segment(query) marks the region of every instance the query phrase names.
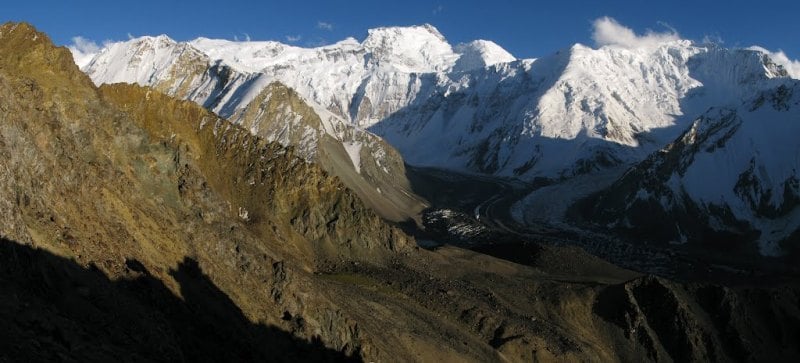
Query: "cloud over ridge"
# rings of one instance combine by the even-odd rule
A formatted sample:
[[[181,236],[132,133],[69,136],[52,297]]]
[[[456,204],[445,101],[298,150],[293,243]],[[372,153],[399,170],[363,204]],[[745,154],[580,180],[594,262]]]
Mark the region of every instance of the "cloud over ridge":
[[[93,57],[100,51],[101,47],[95,42],[89,39],[80,36],[72,37],[72,44],[67,47],[72,52],[75,63],[81,68],[90,62]]]
[[[595,20],[593,26],[592,38],[598,47],[610,45],[619,46],[626,48],[651,48],[656,47],[664,43],[673,41],[680,40],[678,33],[673,29],[669,31],[660,33],[649,30],[643,35],[638,35],[631,29],[621,24],[614,19],[606,16]]]
[[[783,66],[791,78],[800,79],[800,60],[792,60],[781,50],[774,52],[768,50],[768,49],[758,46],[752,46],[746,49],[758,51],[767,55],[777,64]]]

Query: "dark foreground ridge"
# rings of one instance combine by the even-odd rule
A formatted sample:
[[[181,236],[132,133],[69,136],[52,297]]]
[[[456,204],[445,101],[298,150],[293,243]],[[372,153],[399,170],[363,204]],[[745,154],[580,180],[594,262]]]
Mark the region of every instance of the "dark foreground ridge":
[[[159,280],[155,278],[136,260],[127,260],[127,277],[113,281],[91,264],[87,269],[70,260],[0,238],[0,362],[70,361],[79,362],[147,361],[190,362],[240,362],[259,361],[282,362],[318,361],[327,362],[361,362],[360,356],[351,357],[327,348],[318,340],[307,342],[273,326],[251,323],[234,303],[208,279],[195,260],[188,258],[168,273],[180,284],[180,297],[176,296]]]
[[[684,361],[798,361],[800,334],[800,288],[795,281],[772,285],[725,286],[706,283],[681,283],[624,270],[575,248],[539,245],[535,240],[521,250],[512,248],[493,249],[503,260],[451,245],[417,249],[414,239],[380,218],[338,179],[292,155],[293,151],[255,136],[188,101],[179,101],[150,89],[125,84],[97,87],[76,67],[67,49],[54,47],[45,35],[25,24],[7,24],[0,29],[0,203],[0,361],[221,361],[312,361],[363,360],[379,362]],[[502,227],[494,200],[477,208],[481,218]],[[498,235],[458,225],[462,235],[498,241]],[[460,222],[471,215],[443,211],[432,217],[454,216]],[[433,223],[448,231],[448,223]]]

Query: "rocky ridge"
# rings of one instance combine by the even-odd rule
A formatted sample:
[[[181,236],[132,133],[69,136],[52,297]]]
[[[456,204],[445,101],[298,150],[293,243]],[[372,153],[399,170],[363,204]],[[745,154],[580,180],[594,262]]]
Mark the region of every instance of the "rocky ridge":
[[[324,327],[334,324],[344,329],[349,325],[347,316],[337,314],[336,301],[322,294],[299,298],[316,290],[307,284],[310,272],[351,261],[383,261],[414,246],[411,239],[385,223],[335,178],[275,143],[269,143],[199,107],[138,86],[112,86],[97,90],[73,63],[68,50],[54,47],[46,36],[26,24],[9,23],[0,27],[0,87],[7,96],[0,101],[3,122],[0,131],[3,176],[0,185],[0,201],[5,211],[0,227],[2,238],[63,257],[84,269],[92,266],[110,279],[135,278],[137,271],[164,284],[166,291],[182,297],[182,285],[172,274],[179,264],[195,261],[196,267],[238,307],[246,320],[285,327],[290,323],[280,319],[283,311],[305,318],[302,328],[295,329],[298,336],[316,336],[352,356],[361,346],[357,336],[340,336]],[[378,235],[368,236],[369,224]]]
[[[723,287],[674,283],[616,268],[574,249],[538,248],[514,252],[531,256],[522,265],[449,246],[430,251],[416,248],[412,239],[383,220],[333,176],[279,144],[266,141],[188,101],[178,101],[155,90],[129,85],[95,86],[76,67],[66,49],[53,47],[48,38],[25,23],[0,25],[0,91],[0,163],[0,206],[5,211],[0,223],[0,337],[0,359],[128,360],[280,360],[310,359],[388,361],[446,360],[451,361],[677,360],[788,359],[797,358],[798,286]]]
[[[247,105],[270,83],[278,81],[293,89],[335,125],[365,128],[390,142],[410,164],[525,179],[539,176],[561,178],[640,161],[673,140],[694,118],[711,106],[724,106],[760,91],[764,79],[789,76],[786,71],[764,54],[755,50],[731,49],[676,38],[650,47],[636,48],[608,45],[595,49],[578,44],[542,58],[518,60],[490,41],[477,41],[451,46],[432,25],[371,29],[362,42],[351,38],[319,48],[302,48],[275,42],[237,42],[201,38],[187,42],[176,42],[165,36],[143,37],[109,45],[83,68],[96,83],[132,82],[163,88],[176,97],[191,99],[226,117]],[[205,66],[196,68],[184,59],[194,59]]]
[[[301,96],[280,83],[285,79],[266,76],[231,60],[227,64],[209,56],[214,55],[213,48],[206,49],[205,53],[195,47],[226,47],[217,41],[199,39],[193,43],[178,43],[165,36],[141,38],[112,45],[104,52],[104,56],[87,65],[97,84],[122,82],[135,83],[153,88],[176,97],[191,100],[246,128],[256,135],[294,148],[297,154],[320,165],[330,173],[338,176],[369,205],[387,219],[398,221],[409,219],[426,206],[425,202],[412,193],[406,179],[403,161],[396,150],[371,133],[342,121],[339,116],[308,102]],[[261,45],[270,49],[278,44],[269,42]],[[246,60],[255,56],[240,55]],[[277,70],[287,71],[284,66]],[[259,49],[257,54],[267,50]]]
[[[107,46],[84,69],[96,83],[131,82],[154,86],[178,97],[190,99],[240,123],[268,139],[295,146],[335,174],[384,217],[397,221],[416,215],[426,205],[411,192],[404,164],[500,178],[515,178],[533,185],[551,184],[512,204],[513,219],[523,225],[542,223],[568,224],[565,211],[581,198],[605,190],[627,170],[668,146],[692,128],[694,121],[713,109],[736,109],[789,80],[789,73],[761,50],[729,49],[670,36],[647,46],[604,45],[594,48],[578,44],[538,59],[516,59],[492,42],[480,41],[451,46],[433,26],[373,28],[362,42],[351,38],[325,47],[301,48],[274,42],[235,42],[202,38],[178,43],[165,36],[139,38]],[[672,218],[697,221],[665,227],[657,217],[647,221],[606,213],[587,217],[607,233],[616,234],[618,226],[644,231],[654,224],[672,231],[656,235],[634,234],[635,238],[651,241],[713,245],[708,241],[729,239],[744,253],[782,256],[794,249],[794,220],[788,208],[780,219],[752,212],[753,208],[737,204],[733,195],[721,201],[707,188],[686,195],[697,211]],[[731,191],[742,172],[740,150],[762,155],[754,164],[765,163],[782,170],[796,166],[794,161],[772,152],[774,144],[758,143],[764,147],[718,148],[718,160],[736,159],[736,168],[717,171],[725,175],[724,188]],[[268,100],[274,94],[297,94],[320,119],[296,108],[264,114],[265,107],[284,104],[284,99]],[[770,204],[790,206],[779,186],[768,185],[750,194],[769,193]],[[702,185],[701,179],[720,181],[714,176],[697,171],[690,186]],[[761,131],[748,127],[737,139],[760,138]],[[647,185],[624,192],[656,195]],[[276,82],[287,85],[294,92],[272,92]],[[793,177],[778,170],[772,177],[791,183]],[[790,135],[786,122],[773,131]],[[262,124],[257,115],[280,122]],[[782,115],[761,113],[758,117],[766,119]]]
[[[604,191],[585,201],[584,216],[637,239],[647,239],[680,244],[690,242],[695,245],[724,246],[730,251],[775,256],[796,254],[800,242],[797,238],[800,232],[798,175],[800,150],[792,135],[800,132],[797,113],[800,106],[800,82],[793,80],[774,80],[771,87],[736,107],[711,109],[695,121],[687,131],[668,146],[626,172],[624,176]],[[675,221],[665,225],[664,220]]]

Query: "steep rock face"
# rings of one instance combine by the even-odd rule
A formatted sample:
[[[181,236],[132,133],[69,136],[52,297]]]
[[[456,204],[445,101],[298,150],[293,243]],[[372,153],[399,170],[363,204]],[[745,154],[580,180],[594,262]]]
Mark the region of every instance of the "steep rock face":
[[[709,107],[739,103],[743,96],[757,93],[766,79],[785,76],[784,71],[755,51],[721,49],[680,40],[664,44],[652,49],[632,49],[610,46],[594,49],[578,45],[544,58],[500,64],[478,71],[449,75],[450,81],[433,90],[427,98],[418,98],[404,109],[391,115],[370,129],[397,147],[410,164],[461,168],[482,173],[530,179],[535,176],[559,178],[605,169],[612,166],[639,161],[675,138],[692,119]],[[447,153],[433,153],[433,145],[446,149]]]
[[[333,118],[328,111],[314,108],[306,104],[296,92],[277,82],[269,85],[246,107],[236,111],[229,119],[254,134],[283,145],[292,145],[297,152],[308,160],[316,162],[331,174],[337,176],[371,208],[387,219],[394,221],[402,221],[414,216],[425,206],[424,201],[413,194],[407,179],[403,160],[394,148],[368,132],[339,123],[325,122]]]
[[[170,140],[188,151],[188,156],[178,155],[174,161],[179,168],[187,168],[191,161],[198,164],[206,180],[177,180],[184,190],[201,189],[204,181],[225,197],[231,210],[245,223],[273,229],[289,225],[309,244],[299,250],[304,256],[313,251],[322,259],[351,259],[364,252],[360,259],[381,259],[382,250],[395,250],[395,241],[399,250],[409,245],[401,233],[385,225],[361,203],[359,199],[336,178],[330,176],[314,164],[307,163],[276,143],[270,143],[188,102],[178,101],[163,94],[135,86],[121,85],[103,86],[100,90],[103,99],[124,111],[155,139]],[[354,232],[369,226],[376,227],[378,235],[370,236]]]
[[[267,142],[189,102],[175,100],[157,92],[133,86],[110,86],[98,91],[76,67],[66,49],[53,47],[48,38],[25,24],[5,24],[0,29],[0,88],[5,96],[0,101],[0,192],[0,204],[4,209],[0,232],[3,238],[46,250],[85,266],[91,265],[113,280],[128,277],[133,269],[159,281],[176,296],[186,295],[183,283],[170,272],[179,271],[181,263],[192,263],[240,309],[244,319],[281,327],[304,339],[314,337],[349,356],[368,346],[354,329],[352,316],[340,313],[334,298],[310,284],[308,272],[350,261],[368,261],[372,263],[393,259],[414,244],[401,231],[387,225],[336,179],[277,144]],[[282,312],[303,318],[303,325],[293,326],[280,318]]]
[[[447,72],[455,68],[463,71],[514,59],[494,43],[483,41],[460,46],[456,52],[434,27],[426,25],[417,27],[372,29],[362,43],[351,38],[329,46],[310,49],[299,48],[274,42],[234,42],[201,38],[186,43],[162,42],[163,37],[145,37],[111,45],[98,54],[84,69],[96,83],[132,82],[175,91],[187,84],[195,91],[185,94],[169,91],[167,93],[195,101],[225,117],[246,106],[272,82],[278,81],[296,90],[306,99],[337,116],[330,122],[368,127],[407,105],[419,96],[425,96],[433,84],[420,79],[420,75]],[[196,52],[203,54],[195,57],[208,64],[206,76],[197,76],[192,69],[182,69],[188,62],[183,60]],[[176,71],[185,73],[184,77],[173,77]],[[196,50],[189,53],[186,46]],[[463,60],[455,67],[458,59]]]
[[[696,357],[724,361],[741,351],[752,352],[753,359],[795,360],[798,321],[796,285],[754,290],[750,299],[737,290],[707,289],[701,310],[692,306],[697,291],[666,282],[624,283],[639,275],[593,259],[577,250],[532,249],[529,267],[448,246],[431,252],[414,248],[411,240],[368,209],[334,177],[277,144],[270,143],[188,101],[179,101],[153,90],[130,85],[112,85],[96,89],[71,61],[66,49],[53,47],[45,35],[24,24],[0,25],[0,100],[0,196],[0,313],[0,360],[150,361],[155,360],[313,360],[359,358],[370,361],[555,361],[664,360]],[[655,334],[641,340],[625,336],[629,327],[613,317],[632,315],[618,307],[637,306]],[[606,289],[630,284],[636,300],[626,305],[611,304],[611,309],[594,310]],[[720,352],[716,343],[730,324],[734,332]],[[665,317],[679,316],[680,326],[663,328]],[[704,313],[705,307],[731,307],[718,316]],[[706,331],[713,339],[682,339]],[[565,276],[570,266],[580,266],[579,272]],[[658,354],[646,355],[652,345]]]
[[[759,252],[765,255],[780,255],[795,252],[800,244],[796,238],[800,224],[800,194],[798,178],[800,148],[794,137],[800,130],[800,82],[787,80],[774,80],[769,88],[735,108],[712,109],[696,120],[688,130],[671,144],[630,170],[617,182],[597,197],[590,212],[591,218],[612,228],[646,238],[678,243],[713,244]]]
[[[674,139],[697,116],[711,106],[726,106],[759,92],[763,79],[786,76],[786,72],[759,51],[727,49],[677,39],[653,47],[633,48],[610,45],[594,49],[579,44],[543,58],[518,61],[494,43],[482,40],[451,47],[437,30],[431,26],[405,27],[372,29],[362,43],[351,38],[325,47],[306,49],[273,42],[234,42],[201,38],[187,43],[173,43],[170,48],[191,47],[208,57],[209,66],[230,67],[232,75],[222,87],[198,81],[192,88],[197,90],[190,98],[225,116],[247,104],[272,81],[278,81],[295,90],[312,104],[332,112],[335,122],[361,126],[390,141],[410,164],[529,179],[538,176],[561,178],[604,169],[616,165],[637,162]],[[112,45],[98,55],[84,70],[98,83],[121,81],[157,84],[165,79],[158,67],[172,68],[176,64],[165,51],[143,74],[122,53],[151,52],[139,43],[148,39],[138,39]]]
[[[724,127],[730,117],[707,110],[733,110],[736,116],[789,125],[792,112],[761,112],[742,105],[768,96],[789,74],[761,51],[725,48],[678,39],[642,47],[608,45],[593,49],[579,44],[540,59],[516,60],[491,42],[478,41],[452,47],[434,27],[382,28],[371,31],[363,42],[350,39],[325,47],[304,49],[273,42],[236,42],[202,39],[184,43],[162,42],[171,51],[157,51],[140,43],[150,38],[115,44],[97,55],[85,71],[98,83],[121,80],[194,90],[183,96],[224,114],[250,115],[259,113],[272,81],[280,81],[298,92],[320,116],[325,133],[307,131],[319,126],[273,126],[271,139],[296,144],[310,154],[329,146],[317,159],[384,216],[396,221],[414,213],[392,213],[418,210],[404,178],[394,184],[391,179],[405,174],[401,161],[371,133],[382,136],[409,164],[528,180],[547,180],[555,185],[533,192],[513,205],[513,217],[520,222],[563,223],[568,206],[622,178],[599,205],[589,208],[593,222],[643,240],[720,246],[748,254],[780,255],[796,251],[798,228],[795,204],[796,164],[788,142],[765,142],[758,130],[735,132],[739,121]],[[732,145],[699,155],[716,155],[684,171],[677,163],[648,161],[648,156],[667,147],[671,158],[685,148],[666,146],[686,134],[714,132],[712,139],[725,139],[728,131],[737,135]],[[642,181],[652,176],[621,175],[625,169],[640,162],[637,169],[658,168],[658,181]],[[208,65],[203,76],[190,76],[198,73],[176,54],[194,54]],[[144,53],[143,59],[152,59],[145,68],[122,53]],[[287,125],[304,124],[288,114],[277,117]],[[185,77],[172,77],[165,69],[184,69]],[[777,127],[781,136],[794,132],[793,126]],[[348,169],[346,154],[356,169]],[[360,134],[358,126],[373,132]]]
[[[653,361],[746,361],[755,359],[784,360],[800,353],[795,348],[785,349],[798,333],[792,326],[798,317],[798,309],[790,302],[797,298],[797,290],[737,288],[689,284],[678,284],[649,276],[618,285],[609,286],[597,295],[592,309],[603,319],[620,327],[626,340],[640,344],[647,359]],[[757,342],[770,342],[762,345]]]
[[[80,265],[73,260],[0,238],[0,307],[0,359],[11,361],[50,361],[95,362],[122,361],[137,362],[170,361],[262,361],[286,362],[307,361],[359,361],[358,357],[352,357],[342,352],[326,348],[319,340],[309,342],[273,325],[252,322],[225,293],[217,288],[194,259],[187,258],[167,272],[179,285],[180,297],[172,291],[137,259],[126,259],[124,270],[110,277],[96,267]]]
[[[173,96],[190,100],[218,113],[265,139],[294,147],[298,154],[321,165],[329,172],[338,176],[371,207],[390,220],[401,221],[412,217],[425,206],[424,201],[413,195],[406,179],[402,158],[393,148],[374,135],[342,121],[340,117],[318,106],[306,104],[302,97],[276,81],[285,79],[251,71],[242,62],[252,65],[268,55],[277,56],[288,50],[278,43],[270,42],[235,49],[237,55],[231,59],[225,50],[235,45],[220,41],[199,39],[191,43],[177,43],[165,36],[141,38],[111,45],[87,66],[87,72],[99,83],[129,82],[152,87]],[[286,72],[286,67],[276,66],[275,71]]]

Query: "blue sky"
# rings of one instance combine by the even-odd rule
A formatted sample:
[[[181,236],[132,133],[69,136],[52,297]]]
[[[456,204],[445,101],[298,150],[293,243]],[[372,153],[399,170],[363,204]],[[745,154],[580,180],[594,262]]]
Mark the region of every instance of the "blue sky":
[[[475,39],[493,40],[518,57],[539,57],[576,43],[592,44],[592,23],[596,19],[607,15],[640,34],[649,30],[663,32],[673,28],[684,38],[698,40],[708,37],[720,40],[728,47],[743,47],[759,45],[771,50],[781,49],[792,59],[800,59],[800,1],[739,1],[580,1],[559,0],[546,2],[497,0],[485,1],[341,1],[269,1],[205,0],[191,1],[157,0],[112,1],[55,0],[51,1],[16,1],[3,5],[0,20],[28,21],[49,34],[57,44],[68,45],[73,37],[79,36],[99,42],[106,40],[124,40],[130,36],[166,34],[177,40],[188,40],[200,36],[231,39],[275,40],[305,46],[334,42],[349,36],[362,39],[370,27],[429,23],[435,26],[454,44]]]

